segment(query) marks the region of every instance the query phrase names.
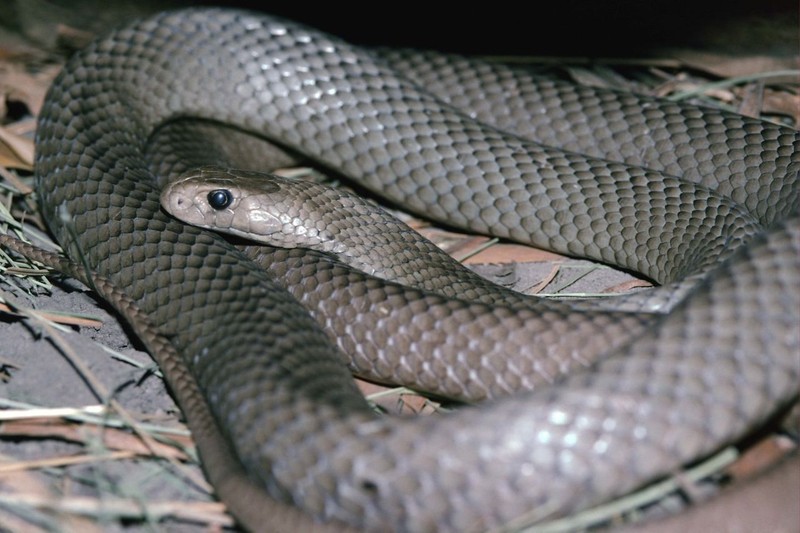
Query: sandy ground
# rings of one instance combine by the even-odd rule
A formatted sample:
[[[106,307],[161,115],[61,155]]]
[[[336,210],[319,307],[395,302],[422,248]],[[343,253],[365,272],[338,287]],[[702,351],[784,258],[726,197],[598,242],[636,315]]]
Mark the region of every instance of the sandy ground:
[[[0,389],[0,401],[8,410],[4,414],[24,411],[20,420],[4,424],[0,429],[0,453],[4,458],[0,473],[0,522],[13,531],[23,531],[35,525],[46,530],[84,530],[91,522],[66,526],[62,522],[66,517],[48,508],[48,500],[59,506],[77,505],[96,517],[93,521],[101,530],[113,530],[122,523],[119,516],[128,512],[139,514],[137,501],[143,505],[186,500],[209,501],[208,491],[195,485],[166,461],[157,458],[137,459],[138,454],[145,453],[137,439],[124,438],[127,432],[93,423],[76,424],[68,418],[28,411],[31,407],[82,408],[106,404],[109,397],[116,398],[137,421],[178,430],[178,436],[187,432],[179,423],[179,413],[162,380],[153,373],[154,366],[148,354],[138,349],[118,320],[76,283],[66,281],[55,286],[50,296],[40,295],[33,304],[37,310],[60,311],[90,315],[103,323],[100,327],[67,327],[65,331],[43,331],[41,324],[0,314],[0,355],[5,373]],[[117,498],[127,501],[126,510],[110,509],[104,519],[103,503]],[[54,344],[54,339],[68,346],[83,369],[77,368]],[[139,364],[140,368],[111,356],[114,351]],[[199,466],[192,462],[188,467],[196,478],[200,476]],[[100,392],[91,382],[100,383],[105,391]],[[113,412],[109,417],[118,420]]]

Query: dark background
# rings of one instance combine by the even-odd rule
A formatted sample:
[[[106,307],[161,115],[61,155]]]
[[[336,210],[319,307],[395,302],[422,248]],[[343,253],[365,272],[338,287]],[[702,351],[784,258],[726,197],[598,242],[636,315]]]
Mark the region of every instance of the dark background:
[[[665,48],[715,49],[729,54],[758,52],[767,55],[797,55],[800,18],[797,0],[729,0],[661,1],[633,0],[606,1],[598,0],[557,0],[550,2],[496,2],[460,3],[392,0],[366,3],[289,1],[271,2],[260,1],[206,2],[137,0],[13,0],[0,10],[0,21],[30,34],[40,41],[54,38],[55,32],[46,24],[64,24],[98,34],[110,26],[153,11],[184,5],[228,5],[260,10],[287,17],[327,31],[354,43],[429,48],[467,53],[567,57],[646,57],[662,54]]]
[[[311,9],[300,4],[272,4],[268,10],[337,34],[351,42],[424,47],[471,53],[501,53],[564,56],[597,55],[628,57],[640,55],[648,50],[670,46],[699,47],[707,45],[720,28],[761,19],[775,20],[784,19],[798,31],[798,2],[785,0],[741,1],[698,0],[693,2],[633,0],[615,1],[557,0],[550,2],[476,2],[471,9],[462,3],[456,8],[445,2],[375,2],[364,8],[343,8],[330,2]],[[264,8],[266,2],[239,2],[253,8]],[[753,43],[732,43],[731,46],[747,46]]]

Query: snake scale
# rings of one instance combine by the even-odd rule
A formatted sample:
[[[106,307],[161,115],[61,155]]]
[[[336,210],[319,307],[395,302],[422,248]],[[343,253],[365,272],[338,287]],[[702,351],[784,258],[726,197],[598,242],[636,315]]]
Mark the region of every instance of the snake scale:
[[[117,306],[133,325],[156,326],[157,334],[143,334],[155,352],[169,352],[165,371],[195,433],[206,470],[232,511],[251,529],[291,526],[262,502],[288,503],[319,520],[364,529],[479,531],[505,524],[524,514],[539,519],[567,514],[634,489],[736,440],[797,396],[800,295],[800,229],[796,214],[800,142],[796,131],[726,113],[613,92],[511,76],[505,67],[477,65],[458,58],[388,55],[380,58],[293,23],[234,10],[193,9],[158,15],[111,33],[72,57],[48,93],[37,129],[36,177],[44,216],[63,249],[125,292]],[[148,139],[165,123],[187,117],[222,123],[278,143],[435,220],[637,270],[666,286],[701,271],[704,280],[668,314],[654,319],[600,313],[571,311],[555,304],[539,313],[451,299],[378,282],[312,253],[234,246],[219,235],[180,224],[159,209],[160,182],[148,160]],[[492,397],[496,380],[532,390],[449,415],[421,420],[393,420],[377,416],[361,397],[327,332],[338,327],[373,344],[394,345],[402,360],[391,362],[380,348],[372,348],[373,366],[432,379],[450,373],[458,387]],[[262,267],[308,304],[318,297],[324,329]],[[560,377],[559,370],[581,360],[583,347],[595,352],[590,369]],[[449,371],[422,352],[479,366]],[[524,382],[523,370],[561,381],[553,388]],[[224,457],[234,457],[246,481],[226,479]],[[563,335],[558,354],[540,347]],[[339,312],[329,302],[348,304]]]

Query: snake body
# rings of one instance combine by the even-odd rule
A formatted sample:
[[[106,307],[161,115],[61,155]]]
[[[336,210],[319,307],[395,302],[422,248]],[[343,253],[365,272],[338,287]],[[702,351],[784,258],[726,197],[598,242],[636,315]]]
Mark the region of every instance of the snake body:
[[[158,15],[107,35],[71,59],[51,88],[38,121],[36,171],[43,213],[66,251],[121,289],[168,341],[183,373],[172,375],[173,388],[196,391],[183,406],[190,423],[204,405],[213,415],[201,418],[198,447],[211,478],[226,481],[214,459],[233,454],[250,477],[222,496],[252,530],[266,526],[253,499],[231,497],[253,487],[318,519],[368,529],[479,531],[528,515],[538,519],[566,514],[631,490],[734,441],[797,396],[800,304],[800,227],[796,213],[800,141],[793,130],[733,115],[613,92],[513,77],[503,67],[472,65],[487,84],[477,88],[475,74],[459,74],[460,59],[441,59],[432,70],[403,55],[378,58],[323,34],[271,17],[230,10],[196,9]],[[310,252],[235,247],[218,235],[181,224],[159,210],[159,183],[146,156],[148,140],[164,123],[187,117],[223,123],[264,137],[335,169],[432,219],[634,269],[666,285],[702,272],[703,280],[669,315],[652,319],[573,312],[557,306],[543,312],[459,301],[378,282]],[[432,383],[449,373],[455,392],[475,389],[479,398],[520,386],[535,390],[451,415],[421,420],[391,420],[375,415],[361,397],[326,332],[339,328],[376,346],[392,344],[402,360],[391,362],[380,348],[364,349],[387,374],[416,374]],[[524,382],[526,370],[549,375],[581,357],[586,347],[597,361],[589,370],[568,375],[554,388]],[[519,98],[498,106],[500,122],[487,127],[453,107],[472,97],[476,116],[499,91]],[[531,122],[542,145],[500,130],[519,109],[534,111]],[[450,371],[416,352],[478,365]],[[326,331],[268,273],[319,313]],[[540,345],[566,334],[557,354]],[[564,136],[568,151],[545,147]],[[429,84],[437,96],[418,88]]]

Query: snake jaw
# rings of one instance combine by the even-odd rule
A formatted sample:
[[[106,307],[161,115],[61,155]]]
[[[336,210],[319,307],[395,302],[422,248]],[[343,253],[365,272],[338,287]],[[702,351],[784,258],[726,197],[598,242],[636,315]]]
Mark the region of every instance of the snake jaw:
[[[274,213],[263,205],[259,198],[240,194],[234,194],[235,200],[229,209],[234,213],[228,226],[217,225],[216,227],[226,227],[232,233],[252,239],[254,235],[267,235],[278,241],[284,241],[283,235],[292,232],[291,220]]]

